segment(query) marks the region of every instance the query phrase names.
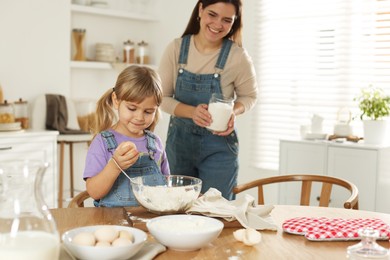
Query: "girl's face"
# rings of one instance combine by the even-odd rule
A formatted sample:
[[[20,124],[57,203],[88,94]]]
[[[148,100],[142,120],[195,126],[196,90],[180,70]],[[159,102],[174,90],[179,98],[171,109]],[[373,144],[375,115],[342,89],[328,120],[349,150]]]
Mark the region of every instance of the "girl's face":
[[[199,8],[200,26],[200,33],[203,37],[212,42],[217,42],[222,40],[230,31],[234,22],[236,11],[234,5],[229,3],[218,2],[214,4],[210,5],[203,9],[202,3]]]
[[[115,130],[127,136],[136,138],[144,136],[144,130],[148,128],[153,122],[158,108],[154,96],[146,97],[142,102],[138,103],[127,101],[119,101],[114,96],[114,107],[118,110],[118,114],[119,120],[115,127],[114,126]]]

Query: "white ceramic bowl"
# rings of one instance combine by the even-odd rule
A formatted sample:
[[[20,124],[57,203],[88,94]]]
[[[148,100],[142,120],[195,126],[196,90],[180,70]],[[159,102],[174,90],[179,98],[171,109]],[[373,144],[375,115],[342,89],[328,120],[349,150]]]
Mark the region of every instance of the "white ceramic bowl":
[[[202,185],[202,181],[198,178],[179,175],[172,175],[168,176],[165,176],[167,184],[154,186],[146,184],[150,176],[132,178],[131,183],[133,191],[138,202],[144,207],[150,211],[157,214],[172,214],[184,212],[191,207],[193,203],[198,197],[200,193]]]
[[[147,222],[147,228],[157,241],[171,249],[181,251],[190,251],[197,250],[208,245],[211,242],[217,238],[221,232],[224,226],[224,224],[219,220],[209,217],[194,215],[178,214],[180,215],[167,215],[154,218]]]
[[[73,237],[81,232],[93,232],[98,229],[104,227],[104,225],[96,225],[94,226],[87,226],[73,229],[66,232],[62,235],[62,240],[65,246],[71,254],[75,257],[79,259],[90,260],[105,260],[114,259],[112,260],[128,259],[136,254],[141,249],[145,242],[147,238],[147,234],[142,230],[130,227],[109,225],[119,231],[124,230],[130,232],[134,237],[134,241],[131,245],[112,247],[102,247],[88,246],[78,245],[72,242]]]

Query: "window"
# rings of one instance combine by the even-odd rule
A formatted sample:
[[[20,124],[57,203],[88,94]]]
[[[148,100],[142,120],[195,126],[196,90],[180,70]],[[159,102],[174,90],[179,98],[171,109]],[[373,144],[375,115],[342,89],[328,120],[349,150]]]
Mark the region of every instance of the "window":
[[[357,104],[352,99],[359,94],[360,89],[372,85],[383,88],[386,93],[390,94],[390,0],[262,0],[256,1],[258,32],[257,52],[254,57],[259,85],[259,101],[256,107],[256,118],[253,129],[256,141],[253,161],[258,168],[278,169],[279,139],[300,138],[300,125],[309,124],[313,113],[324,117],[324,133],[332,134],[334,125],[338,120],[338,112],[345,107],[350,110],[354,116],[358,116]],[[356,134],[362,136],[361,123],[354,119],[353,124]]]

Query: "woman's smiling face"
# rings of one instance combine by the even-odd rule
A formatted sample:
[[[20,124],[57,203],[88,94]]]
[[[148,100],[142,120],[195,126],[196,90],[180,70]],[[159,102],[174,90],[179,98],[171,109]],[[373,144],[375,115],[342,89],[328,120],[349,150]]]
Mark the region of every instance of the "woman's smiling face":
[[[200,26],[200,32],[204,38],[212,42],[220,41],[224,37],[229,33],[233,25],[236,13],[234,5],[229,3],[218,2],[214,4],[210,5],[203,9],[202,3],[199,8]]]
[[[144,130],[147,129],[153,122],[158,108],[154,95],[146,98],[141,102],[139,103],[127,101],[119,101],[115,99],[114,106],[118,110],[118,114],[119,120],[115,127],[115,130],[121,133],[131,137],[140,137],[144,135]]]

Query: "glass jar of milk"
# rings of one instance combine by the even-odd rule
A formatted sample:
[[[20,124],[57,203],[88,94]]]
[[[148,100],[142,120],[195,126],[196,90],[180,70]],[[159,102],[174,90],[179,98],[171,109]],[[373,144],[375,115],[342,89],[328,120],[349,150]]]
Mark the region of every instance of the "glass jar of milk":
[[[211,125],[207,127],[210,130],[219,132],[224,131],[228,128],[228,123],[233,113],[234,99],[225,97],[221,94],[215,93],[213,93],[210,99],[208,107],[208,111],[211,115],[212,117],[212,121]]]
[[[44,202],[41,191],[41,186],[44,175],[48,165],[39,161],[0,161],[0,259],[25,260],[55,260],[59,259],[60,247],[60,238],[53,218],[47,206]]]

